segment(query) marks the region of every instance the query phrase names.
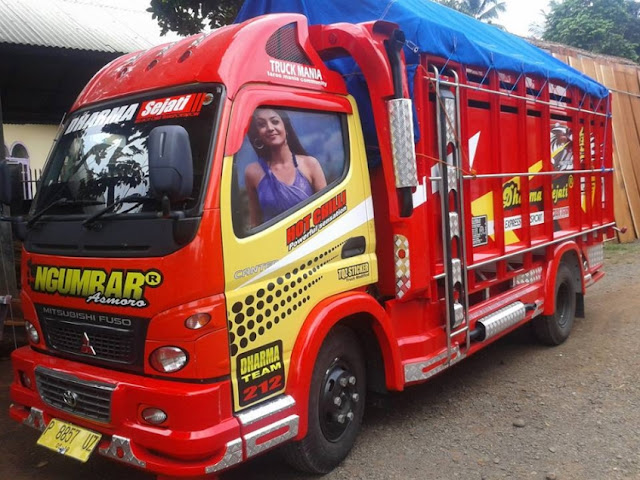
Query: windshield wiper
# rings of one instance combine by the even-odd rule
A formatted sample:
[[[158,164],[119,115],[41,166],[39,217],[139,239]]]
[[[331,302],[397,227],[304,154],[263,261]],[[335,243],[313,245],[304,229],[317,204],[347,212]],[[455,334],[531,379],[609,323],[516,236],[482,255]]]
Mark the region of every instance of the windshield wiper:
[[[91,225],[98,219],[104,215],[110,212],[115,208],[125,203],[132,203],[136,205],[143,203],[152,202],[156,202],[157,200],[151,197],[142,196],[138,195],[129,195],[131,196],[126,196],[119,199],[89,217],[82,222],[82,226],[86,227]]]
[[[72,200],[65,198],[60,198],[55,200],[45,207],[39,211],[34,214],[27,222],[26,226],[29,228],[33,226],[39,219],[49,211],[55,207],[60,206],[89,206],[100,205],[104,203],[102,201],[94,200]]]

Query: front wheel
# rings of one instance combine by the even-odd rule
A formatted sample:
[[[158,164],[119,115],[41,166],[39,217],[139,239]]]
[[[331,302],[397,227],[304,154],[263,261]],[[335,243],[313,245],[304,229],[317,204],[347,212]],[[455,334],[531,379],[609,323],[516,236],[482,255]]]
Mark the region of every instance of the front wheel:
[[[576,304],[576,288],[574,276],[572,271],[566,264],[562,263],[558,268],[555,285],[555,311],[553,315],[538,317],[533,320],[533,329],[536,336],[543,344],[554,346],[559,345],[567,339],[570,333],[575,320]]]
[[[302,471],[317,474],[328,473],[343,461],[353,446],[361,425],[364,409],[366,389],[366,375],[364,355],[358,339],[354,332],[349,328],[338,326],[331,331],[325,340],[317,357],[312,376],[309,400],[308,433],[302,440],[286,445],[283,449],[283,454],[288,463],[295,468]]]

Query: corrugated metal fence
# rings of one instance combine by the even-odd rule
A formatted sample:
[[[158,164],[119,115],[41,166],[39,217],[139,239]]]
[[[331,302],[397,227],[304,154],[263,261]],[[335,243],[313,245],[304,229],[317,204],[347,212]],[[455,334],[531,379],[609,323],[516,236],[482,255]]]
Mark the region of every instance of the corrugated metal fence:
[[[614,197],[615,219],[619,227],[626,227],[626,233],[618,232],[619,242],[631,242],[640,237],[640,66],[628,60],[614,57],[603,56],[561,45],[535,41],[537,45],[553,54],[553,56],[597,80],[611,90],[613,94],[612,110],[613,114],[614,168]]]

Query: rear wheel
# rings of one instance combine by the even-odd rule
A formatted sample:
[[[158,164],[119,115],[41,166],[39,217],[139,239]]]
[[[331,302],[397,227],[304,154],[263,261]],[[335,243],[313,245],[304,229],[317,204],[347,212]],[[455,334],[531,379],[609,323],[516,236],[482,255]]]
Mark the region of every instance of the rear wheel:
[[[358,338],[351,329],[339,326],[333,329],[325,340],[317,357],[312,376],[309,401],[308,431],[306,437],[300,441],[286,445],[283,449],[284,456],[288,463],[298,470],[316,474],[327,473],[336,467],[347,456],[354,444],[361,425],[364,410],[366,387],[365,361]]]
[[[533,328],[537,338],[544,344],[554,346],[563,343],[568,337],[574,324],[576,308],[576,287],[573,272],[566,264],[562,263],[558,268],[555,285],[555,311],[553,315],[538,317],[533,320]]]

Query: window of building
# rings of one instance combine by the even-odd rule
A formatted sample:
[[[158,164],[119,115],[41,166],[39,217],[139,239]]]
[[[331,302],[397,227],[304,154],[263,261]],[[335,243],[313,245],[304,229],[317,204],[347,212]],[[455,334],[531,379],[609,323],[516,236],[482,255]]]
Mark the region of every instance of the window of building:
[[[19,142],[15,142],[12,146],[10,155],[9,156],[13,158],[25,159],[29,159],[29,156],[27,148],[21,143]]]

